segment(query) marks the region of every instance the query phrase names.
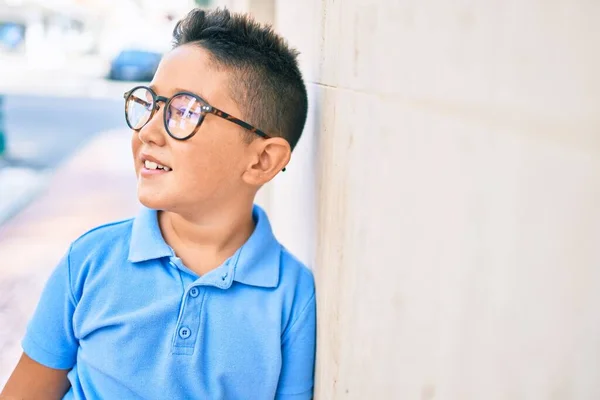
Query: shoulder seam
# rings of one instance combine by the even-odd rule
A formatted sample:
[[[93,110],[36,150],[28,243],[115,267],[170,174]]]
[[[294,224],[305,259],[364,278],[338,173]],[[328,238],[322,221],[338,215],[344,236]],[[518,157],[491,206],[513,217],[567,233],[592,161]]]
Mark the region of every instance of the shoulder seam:
[[[284,332],[282,336],[282,341],[283,343],[286,339],[286,338],[289,333],[294,327],[298,321],[302,318],[305,313],[310,305],[314,302],[316,293],[316,290],[313,289],[311,296],[302,309],[294,321],[291,322]]]
[[[135,218],[129,218],[123,220],[106,223],[95,227],[82,234],[70,244],[66,257],[67,269],[68,275],[68,279],[69,297],[74,306],[77,306],[79,299],[76,298],[75,293],[73,286],[73,280],[71,264],[71,255],[74,251],[74,247],[90,234],[99,230],[113,226],[124,224],[130,222]]]

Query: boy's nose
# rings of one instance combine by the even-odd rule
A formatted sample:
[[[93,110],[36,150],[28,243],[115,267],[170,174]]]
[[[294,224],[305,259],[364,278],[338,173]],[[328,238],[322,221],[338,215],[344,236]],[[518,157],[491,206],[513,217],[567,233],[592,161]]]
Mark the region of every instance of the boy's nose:
[[[145,144],[153,144],[159,146],[164,146],[166,143],[166,133],[163,120],[164,120],[163,113],[165,109],[161,110],[161,108],[157,103],[156,107],[156,111],[152,117],[144,127],[138,131],[138,136],[140,141]]]

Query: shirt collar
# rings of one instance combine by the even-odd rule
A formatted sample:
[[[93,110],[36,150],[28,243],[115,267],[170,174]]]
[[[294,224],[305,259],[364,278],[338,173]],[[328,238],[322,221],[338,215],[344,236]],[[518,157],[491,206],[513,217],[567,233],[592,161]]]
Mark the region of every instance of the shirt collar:
[[[235,258],[234,273],[233,279],[238,282],[253,286],[268,287],[276,287],[279,281],[279,277],[281,250],[281,246],[273,234],[271,226],[265,211],[256,204],[253,209],[253,217],[256,224],[254,231],[247,241],[240,249],[239,257]]]
[[[163,239],[158,222],[157,211],[143,206],[134,220],[131,235],[128,261],[135,263],[165,257],[169,257],[174,256],[173,251]]]
[[[249,285],[263,287],[277,287],[279,280],[281,246],[274,236],[268,217],[263,209],[255,205],[252,213],[256,225],[252,234],[246,242],[230,260],[233,264],[233,280]],[[133,222],[128,260],[134,263],[165,257],[172,257],[176,255],[164,240],[158,224],[157,211],[143,207]]]

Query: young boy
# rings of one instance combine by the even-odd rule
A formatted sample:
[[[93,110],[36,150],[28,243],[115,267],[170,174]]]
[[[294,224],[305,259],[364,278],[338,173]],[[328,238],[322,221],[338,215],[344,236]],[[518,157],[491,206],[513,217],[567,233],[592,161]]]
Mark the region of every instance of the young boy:
[[[100,226],[76,240],[50,277],[24,339],[24,353],[2,394],[7,398],[38,399],[308,399],[312,397],[315,344],[315,291],[312,273],[275,240],[265,212],[252,204],[258,189],[284,169],[305,125],[308,98],[294,52],[269,27],[261,26],[248,17],[219,10],[209,12],[194,10],[174,28],[174,49],[165,55],[150,86],[135,88],[125,94],[127,124],[132,128],[132,147],[138,181],[138,198],[145,207],[135,219]]]

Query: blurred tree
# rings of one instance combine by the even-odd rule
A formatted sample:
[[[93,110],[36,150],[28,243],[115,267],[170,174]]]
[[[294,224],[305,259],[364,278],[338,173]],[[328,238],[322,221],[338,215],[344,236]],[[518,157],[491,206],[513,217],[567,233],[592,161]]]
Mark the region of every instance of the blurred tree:
[[[195,0],[195,4],[200,7],[207,7],[211,6],[212,2],[212,0]]]

